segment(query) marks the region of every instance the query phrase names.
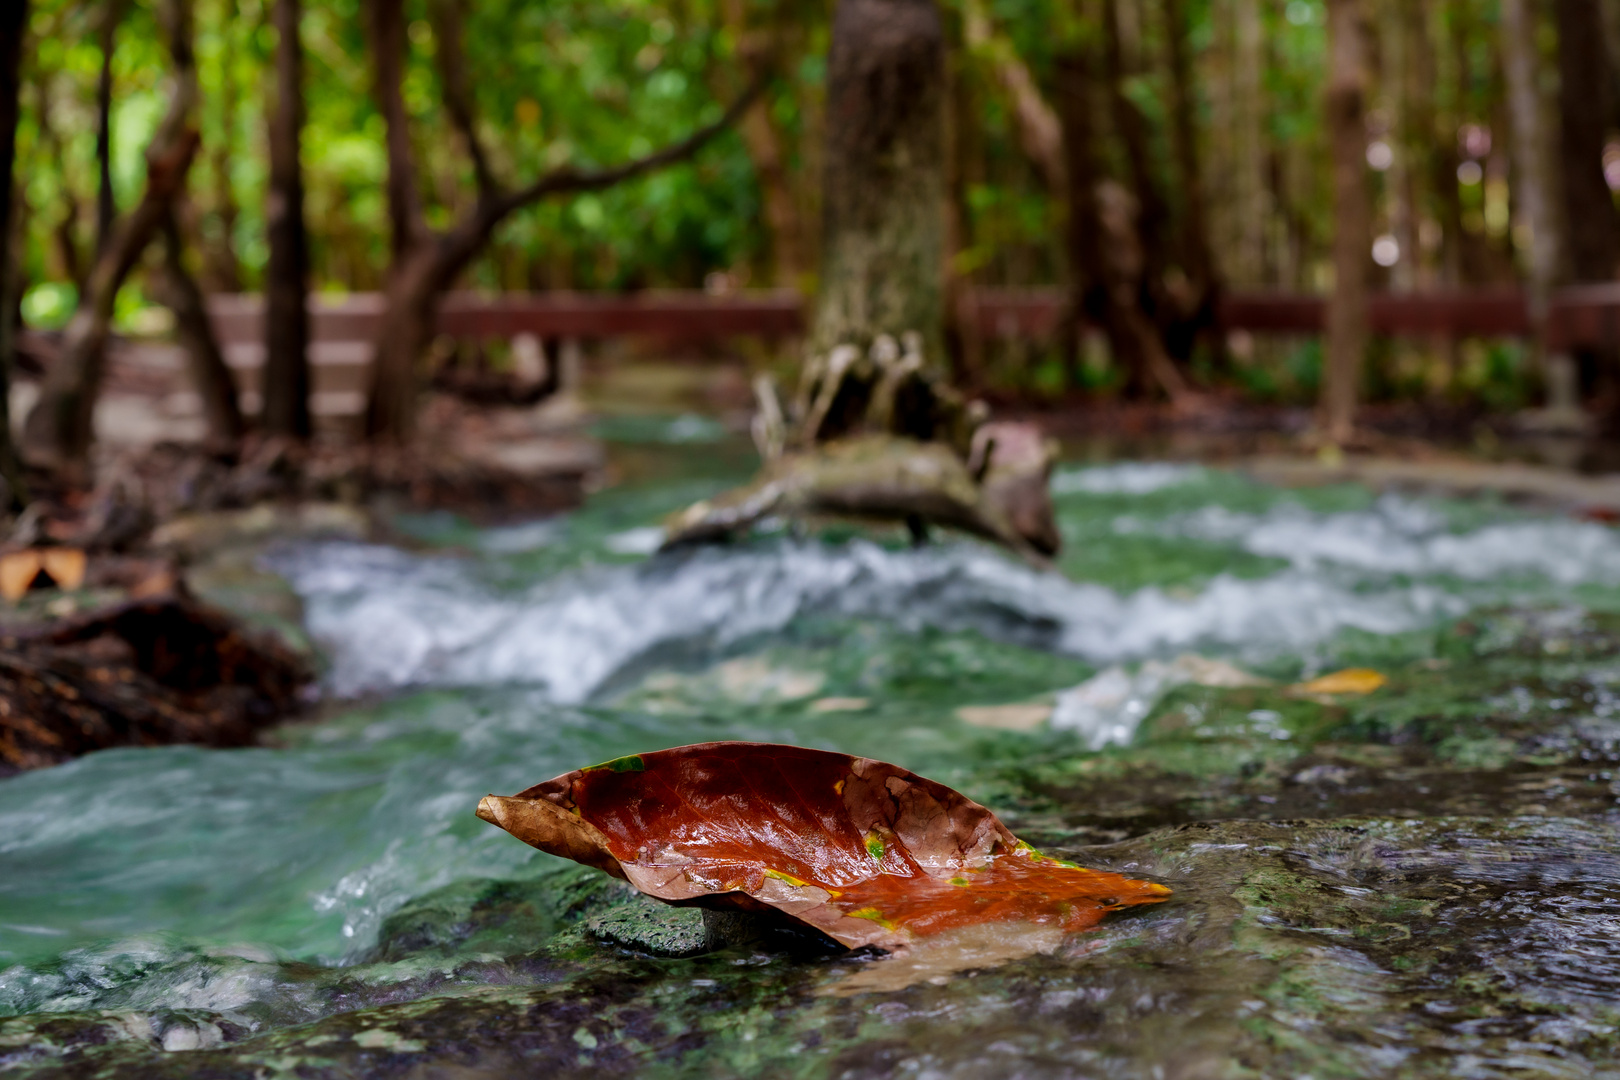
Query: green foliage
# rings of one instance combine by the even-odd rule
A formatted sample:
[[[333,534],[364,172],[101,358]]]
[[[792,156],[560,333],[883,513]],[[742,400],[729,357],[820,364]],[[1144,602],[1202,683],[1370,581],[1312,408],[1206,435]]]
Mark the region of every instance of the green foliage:
[[[732,131],[688,164],[600,193],[542,203],[512,217],[458,284],[479,290],[699,288],[718,270],[736,284],[814,286],[825,73],[832,4],[792,0],[491,0],[467,5],[465,45],[481,133],[502,183],[515,186],[559,165],[605,166],[644,154],[711,120],[744,85],[743,39],[769,39],[777,62],[764,113],[782,170],[761,180],[749,141]],[[1230,286],[1320,291],[1327,287],[1332,220],[1321,93],[1327,53],[1323,0],[1259,4],[1258,46],[1245,46],[1232,5],[1183,0],[1193,85],[1191,106],[1215,251]],[[1052,105],[1059,58],[1083,45],[1094,57],[1103,42],[1097,4],[1067,0],[984,0],[995,48],[970,47],[963,34],[967,0],[940,0],[950,47],[954,272],[976,287],[1057,285],[1065,281],[1065,210],[1029,159],[998,58],[1016,59]],[[19,139],[26,316],[33,325],[61,326],[92,254],[97,176],[94,134],[100,4],[35,0]],[[379,289],[389,260],[383,122],[374,104],[362,0],[304,4],[306,126],[303,147],[314,287],[327,293]],[[194,0],[203,143],[183,218],[202,252],[205,288],[258,289],[267,262],[265,118],[276,42],[266,0]],[[1370,15],[1369,137],[1392,139],[1399,155],[1482,132],[1485,158],[1456,185],[1464,236],[1443,239],[1460,250],[1469,281],[1508,280],[1524,239],[1513,229],[1504,133],[1489,131],[1504,113],[1495,7],[1446,2],[1428,11],[1434,139],[1396,131],[1404,105],[1391,4]],[[420,186],[430,224],[444,228],[476,200],[471,165],[444,109],[426,0],[408,0],[409,60],[404,86]],[[1366,391],[1373,400],[1446,394],[1502,410],[1533,400],[1534,378],[1515,344],[1465,343],[1456,365],[1433,350],[1399,348],[1372,355]],[[133,0],[116,42],[112,174],[118,205],[132,206],[144,181],[144,148],[166,105],[168,61],[149,0]],[[1169,236],[1179,236],[1189,209],[1171,148],[1170,35],[1163,4],[1121,0],[1126,96],[1147,122],[1151,171],[1167,202]],[[1266,402],[1300,404],[1315,398],[1322,368],[1319,343],[1273,340],[1231,363],[1218,354],[1194,358],[1202,384],[1227,382]],[[996,387],[1042,397],[1118,390],[1123,373],[1054,348],[991,343],[983,372]],[[762,183],[781,184],[798,220],[799,281],[777,283]],[[1377,233],[1393,231],[1400,212],[1395,172],[1371,172]],[[1108,108],[1098,105],[1103,175],[1125,181],[1130,172]],[[1410,160],[1415,215],[1433,227],[1441,195],[1425,162]],[[1423,277],[1444,282],[1462,262],[1425,247]],[[121,304],[126,327],[146,302],[139,273]]]

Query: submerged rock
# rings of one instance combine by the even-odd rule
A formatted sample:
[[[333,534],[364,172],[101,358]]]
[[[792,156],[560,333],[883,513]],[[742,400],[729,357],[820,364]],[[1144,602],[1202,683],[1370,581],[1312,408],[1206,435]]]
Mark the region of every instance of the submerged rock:
[[[1620,620],[1562,609],[1480,613],[1414,639],[1360,639],[1331,662],[1376,665],[1390,681],[1366,697],[1317,700],[1289,691],[1299,671],[1268,670],[1278,684],[1219,677],[1169,690],[1126,745],[1085,753],[1059,735],[975,734],[985,755],[963,785],[1047,851],[1124,874],[1162,879],[1177,890],[1168,904],[1123,915],[1096,932],[1030,943],[989,935],[905,970],[886,959],[794,949],[703,926],[645,924],[623,911],[624,889],[597,874],[536,867],[531,881],[464,880],[421,896],[387,917],[375,948],[342,967],[172,948],[139,956],[87,954],[0,972],[0,1013],[31,1013],[0,1021],[0,1067],[21,1076],[266,1077],[594,1075],[619,1076],[987,1077],[1614,1076],[1620,981]],[[934,652],[943,716],[969,681],[960,660],[999,648],[976,640]],[[995,697],[1010,701],[1011,685],[1073,685],[1079,673],[1004,663]],[[806,725],[840,715],[798,698],[773,704],[772,723]],[[821,693],[844,695],[864,686],[832,665]],[[899,681],[869,686],[881,714]]]
[[[858,957],[812,961],[735,949],[675,962],[558,942],[558,963],[523,985],[497,985],[351,1011],[299,1026],[250,1034],[219,1017],[187,1015],[186,1024],[237,1041],[180,1055],[157,1048],[155,1013],[36,1016],[8,1021],[0,1031],[0,1062],[20,1075],[218,1076],[505,1075],[542,1069],[598,1075],[755,1074],[875,1076],[915,1071],[944,1076],[1111,1074],[1121,1076],[1456,1076],[1493,1057],[1547,1075],[1601,1075],[1612,1053],[1620,978],[1620,849],[1613,824],[1546,819],[1366,820],[1201,823],[1085,851],[1086,860],[1177,882],[1177,898],[1035,955],[976,972],[879,992],[859,992],[861,973],[882,962]]]

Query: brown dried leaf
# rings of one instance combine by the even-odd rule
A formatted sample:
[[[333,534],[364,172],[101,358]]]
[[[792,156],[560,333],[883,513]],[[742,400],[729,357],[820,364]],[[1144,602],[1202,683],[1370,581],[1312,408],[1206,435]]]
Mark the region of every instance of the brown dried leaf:
[[[901,949],[920,938],[987,923],[1015,923],[1073,931],[1094,927],[1112,909],[1163,901],[1170,889],[1045,857],[1019,840],[988,809],[942,785],[873,759],[773,744],[709,743],[629,757],[561,776],[511,797],[487,796],[477,814],[537,848],[620,875],[646,894],[674,904],[776,912],[814,928],[849,948]]]

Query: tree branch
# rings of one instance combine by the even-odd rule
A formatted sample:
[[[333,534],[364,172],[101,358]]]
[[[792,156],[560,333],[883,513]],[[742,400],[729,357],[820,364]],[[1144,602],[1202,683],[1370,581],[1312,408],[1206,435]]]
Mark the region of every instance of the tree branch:
[[[429,6],[430,16],[437,41],[436,57],[446,108],[455,127],[464,140],[473,165],[479,198],[485,200],[499,198],[501,190],[490,165],[488,157],[477,131],[475,100],[467,76],[464,42],[464,14],[461,0],[432,0]]]
[[[409,122],[402,95],[407,49],[406,22],[402,0],[369,0],[370,16],[368,22],[375,65],[375,97],[385,121],[388,170],[387,188],[393,248],[396,254],[405,251],[426,228],[414,171],[414,162],[409,139]]]
[[[571,166],[564,166],[547,173],[527,186],[495,200],[492,210],[496,221],[546,196],[601,190],[652,171],[690,158],[720,134],[735,124],[763,90],[768,79],[760,76],[727,110],[721,118],[684,139],[645,156],[607,169],[582,171]]]
[[[113,76],[112,67],[117,31],[125,13],[126,0],[106,0],[98,32],[101,60],[97,84],[96,158],[98,167],[97,216],[96,242],[98,253],[110,243],[117,216],[117,207],[113,188],[111,162]]]
[[[981,55],[992,64],[997,79],[1011,99],[1014,120],[1021,148],[1038,170],[1051,193],[1060,198],[1066,191],[1061,123],[1056,111],[1043,97],[1029,69],[1020,58],[1011,42],[996,34],[983,0],[968,0],[964,5],[964,39],[970,50]]]

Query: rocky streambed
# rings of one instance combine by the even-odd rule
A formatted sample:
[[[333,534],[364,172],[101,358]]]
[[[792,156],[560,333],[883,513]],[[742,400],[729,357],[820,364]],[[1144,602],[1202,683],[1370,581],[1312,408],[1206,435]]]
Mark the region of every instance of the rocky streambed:
[[[734,549],[649,559],[648,524],[720,482],[706,477],[601,495],[572,519],[518,529],[478,530],[446,516],[400,520],[419,550],[346,543],[284,546],[264,558],[298,593],[329,662],[325,718],[280,729],[268,747],[120,749],[0,782],[0,1068],[24,1076],[784,1075],[814,1077],[1620,1076],[1620,538],[1607,527],[1473,501],[1380,498],[1354,485],[1286,492],[1227,473],[1163,465],[1063,470],[1056,481],[1067,550],[1061,576],[1037,574],[984,549],[784,535]],[[979,798],[1043,850],[1173,887],[1172,901],[1112,917],[1096,932],[1031,945],[1010,927],[896,960],[836,953],[804,938],[757,937],[643,900],[602,876],[534,853],[473,818],[477,798],[624,753],[724,737],[793,742],[894,760]],[[1147,679],[1143,665],[1189,654],[1248,678]],[[1300,683],[1343,667],[1376,670],[1387,680],[1369,693],[1312,692]],[[1063,692],[1116,675],[1128,692],[1085,713],[1062,707]]]

